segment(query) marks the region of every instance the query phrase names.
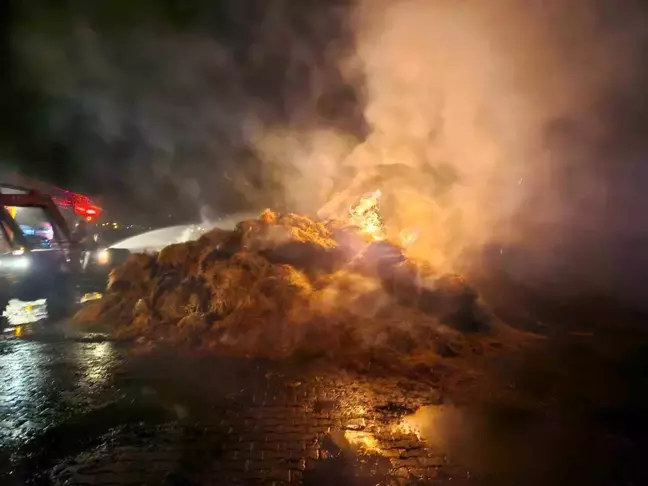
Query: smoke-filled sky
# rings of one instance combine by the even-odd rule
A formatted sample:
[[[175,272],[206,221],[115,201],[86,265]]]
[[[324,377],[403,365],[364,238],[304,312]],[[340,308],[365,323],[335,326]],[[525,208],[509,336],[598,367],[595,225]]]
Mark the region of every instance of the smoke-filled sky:
[[[216,211],[250,205],[263,207],[276,201],[268,195],[280,181],[262,163],[249,139],[252,127],[296,122],[323,126],[334,125],[353,132],[363,124],[354,86],[348,86],[339,73],[337,56],[352,48],[352,35],[348,25],[349,7],[338,1],[304,2],[235,0],[216,2],[197,1],[179,2],[151,0],[140,2],[100,1],[84,6],[75,2],[15,2],[11,52],[14,91],[19,91],[24,100],[12,102],[24,140],[9,137],[8,144],[48,176],[56,177],[61,185],[78,187],[93,194],[119,195],[119,199],[165,213],[172,207],[187,212],[202,203],[212,205]],[[21,110],[26,98],[30,113]],[[63,163],[61,174],[53,165]]]
[[[273,0],[53,2],[13,2],[2,47],[7,64],[2,86],[4,125],[1,142],[6,161],[59,184],[99,196],[116,212],[174,213],[189,221],[204,214],[273,207],[335,217],[365,192],[382,189],[384,218],[395,230],[414,229],[420,236],[413,250],[443,265],[487,244],[519,243],[536,256],[522,265],[526,274],[543,274],[573,262],[571,272],[588,281],[595,275],[621,279],[629,260],[646,259],[645,196],[648,115],[646,93],[647,16],[640,1],[590,0]]]

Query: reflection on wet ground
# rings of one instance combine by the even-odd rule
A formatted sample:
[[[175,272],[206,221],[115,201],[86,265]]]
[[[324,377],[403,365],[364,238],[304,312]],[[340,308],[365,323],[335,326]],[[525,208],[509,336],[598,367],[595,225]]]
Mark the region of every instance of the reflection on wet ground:
[[[302,370],[260,361],[227,359],[174,360],[173,356],[137,356],[113,343],[46,328],[16,329],[1,342],[0,417],[3,426],[0,430],[1,484],[159,484],[171,477],[170,484],[212,484],[213,478],[226,478],[226,484],[257,482],[271,478],[279,482],[326,484],[375,484],[375,478],[400,469],[401,476],[435,474],[443,460],[437,451],[427,451],[415,436],[393,430],[399,415],[437,398],[433,390],[411,389],[408,396],[394,384],[358,380],[328,371],[306,376]]]
[[[298,364],[215,357],[180,358],[172,352],[142,355],[125,346],[105,340],[103,336],[69,332],[59,327],[10,327],[0,343],[0,485],[161,484],[285,484],[330,485],[477,484],[481,485],[610,484],[648,484],[642,458],[646,457],[648,356],[641,337],[625,336],[632,345],[621,343],[614,333],[598,332],[552,343],[550,348],[539,349],[495,363],[491,381],[463,400],[424,385],[388,378],[353,376],[330,369],[313,368]]]
[[[84,342],[56,341],[50,339],[44,342],[19,340],[2,343],[0,386],[2,425],[0,429],[0,440],[3,445],[17,445],[40,433],[55,421],[62,421],[81,410],[86,410],[103,402],[110,393],[110,379],[119,358],[109,342],[88,343]],[[24,335],[22,330],[15,335]]]

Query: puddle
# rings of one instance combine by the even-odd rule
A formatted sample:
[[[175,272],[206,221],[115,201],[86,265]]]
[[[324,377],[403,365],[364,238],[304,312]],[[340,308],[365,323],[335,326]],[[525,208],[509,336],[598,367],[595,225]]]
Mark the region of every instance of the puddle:
[[[315,463],[313,468],[305,471],[302,484],[312,486],[346,485],[353,486],[371,486],[382,483],[389,473],[392,467],[390,460],[380,454],[380,450],[377,439],[370,433],[359,431],[349,431],[334,430],[319,438],[318,443],[320,450],[320,460]]]

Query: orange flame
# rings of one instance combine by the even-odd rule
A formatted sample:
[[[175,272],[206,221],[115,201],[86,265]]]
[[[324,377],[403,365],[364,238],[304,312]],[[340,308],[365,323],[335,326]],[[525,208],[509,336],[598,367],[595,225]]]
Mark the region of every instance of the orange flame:
[[[410,229],[405,229],[401,230],[399,234],[400,242],[401,246],[407,247],[413,244],[418,238],[419,234],[417,229],[413,228],[408,228]]]
[[[355,206],[351,207],[349,211],[349,218],[351,224],[358,227],[360,231],[376,241],[385,239],[385,232],[383,222],[380,216],[379,209],[379,202],[381,195],[380,190],[376,190],[368,195],[361,198],[359,203]]]

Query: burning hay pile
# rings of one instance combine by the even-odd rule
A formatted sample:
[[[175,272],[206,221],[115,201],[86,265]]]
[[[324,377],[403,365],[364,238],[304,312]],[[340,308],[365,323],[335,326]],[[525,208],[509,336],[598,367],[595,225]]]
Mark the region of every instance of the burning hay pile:
[[[400,246],[383,240],[378,233],[379,219],[363,216],[360,209],[354,226],[335,221],[314,221],[296,214],[280,215],[267,211],[256,220],[242,221],[233,231],[213,230],[195,241],[168,246],[156,255],[135,254],[111,273],[105,298],[81,311],[76,317],[77,322],[100,320],[114,327],[117,337],[189,343],[195,346],[246,355],[283,356],[299,353],[335,355],[359,351],[384,354],[390,351],[411,356],[419,349],[433,350],[438,355],[454,355],[470,347],[470,335],[489,335],[491,321],[480,305],[477,294],[458,276],[437,274],[423,263],[408,259]],[[365,227],[357,221],[368,221]]]

